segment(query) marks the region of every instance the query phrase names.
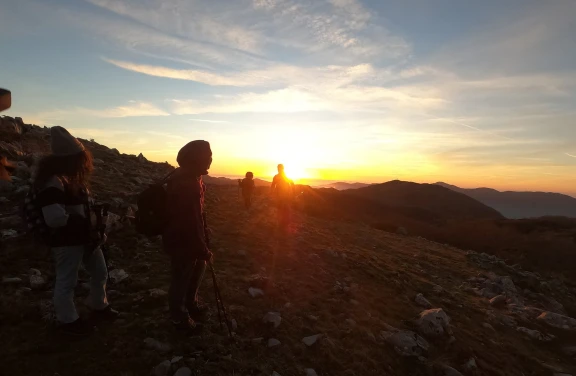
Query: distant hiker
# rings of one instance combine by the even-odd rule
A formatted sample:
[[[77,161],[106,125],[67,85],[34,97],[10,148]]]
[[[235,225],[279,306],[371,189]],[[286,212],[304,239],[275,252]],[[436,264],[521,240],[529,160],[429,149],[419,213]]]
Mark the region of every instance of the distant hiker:
[[[252,172],[247,172],[244,179],[239,180],[239,188],[241,189],[242,195],[246,209],[250,209],[252,204],[252,197],[255,187],[254,176]]]
[[[274,176],[271,188],[272,194],[276,200],[278,220],[278,223],[281,229],[285,229],[291,223],[291,207],[293,200],[294,182],[286,176],[284,166],[280,163],[278,166],[278,174]]]
[[[57,126],[51,128],[51,155],[45,157],[40,161],[32,190],[36,190],[35,202],[41,209],[44,221],[50,232],[46,242],[51,248],[55,260],[56,276],[54,291],[54,307],[61,329],[68,334],[79,335],[88,335],[94,330],[93,326],[79,317],[74,304],[74,290],[77,284],[78,270],[82,261],[90,276],[90,295],[86,301],[93,314],[94,319],[115,320],[119,313],[111,308],[106,296],[107,269],[100,246],[106,241],[94,228],[91,222],[91,199],[88,187],[89,176],[93,169],[92,157],[90,152],[64,128]]]
[[[168,221],[163,233],[163,243],[165,250],[171,257],[171,284],[169,294],[169,307],[172,320],[176,329],[190,333],[194,333],[196,328],[196,321],[201,321],[207,309],[198,302],[198,291],[206,269],[206,262],[211,260],[212,254],[209,249],[209,231],[206,224],[204,209],[204,196],[206,188],[201,176],[207,175],[212,162],[212,153],[209,142],[198,140],[189,143],[180,150],[177,157],[177,161],[180,167],[168,178],[166,205]]]

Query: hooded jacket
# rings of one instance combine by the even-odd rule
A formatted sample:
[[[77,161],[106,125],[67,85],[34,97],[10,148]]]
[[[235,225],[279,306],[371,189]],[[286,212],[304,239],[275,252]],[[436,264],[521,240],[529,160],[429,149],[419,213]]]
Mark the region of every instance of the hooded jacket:
[[[186,171],[180,168],[169,178],[167,185],[167,212],[168,222],[163,233],[163,244],[167,253],[172,254],[178,253],[189,254],[193,257],[201,257],[207,254],[208,250],[206,239],[206,225],[204,217],[204,195],[206,187],[202,180],[201,176],[195,176],[186,173]]]

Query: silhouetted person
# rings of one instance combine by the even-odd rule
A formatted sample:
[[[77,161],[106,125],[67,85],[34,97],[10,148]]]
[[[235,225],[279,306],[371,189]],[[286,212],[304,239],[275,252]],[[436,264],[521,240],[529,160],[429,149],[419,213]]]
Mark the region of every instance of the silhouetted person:
[[[293,181],[286,176],[284,166],[281,164],[278,165],[278,174],[274,176],[271,189],[272,194],[276,200],[278,221],[278,225],[283,229],[286,229],[291,220],[291,207],[293,199],[293,195],[294,185]]]
[[[246,209],[250,209],[252,204],[252,197],[255,187],[254,176],[252,172],[247,172],[244,179],[239,181],[239,186],[241,190],[245,206]]]
[[[74,304],[74,290],[77,284],[78,270],[82,261],[90,275],[90,294],[86,302],[99,319],[114,320],[119,314],[110,308],[106,294],[107,268],[100,246],[106,239],[96,233],[91,222],[90,208],[92,202],[88,188],[88,180],[93,168],[91,153],[64,128],[57,126],[51,128],[51,155],[45,157],[40,161],[34,183],[34,189],[38,191],[35,201],[41,209],[45,224],[50,230],[47,242],[51,249],[55,260],[56,278],[54,289],[54,307],[61,329],[68,334],[79,335],[87,335],[93,331],[93,326],[79,317]]]
[[[201,177],[207,174],[212,162],[212,153],[209,142],[198,140],[189,143],[180,150],[177,157],[177,161],[180,167],[169,178],[167,186],[167,214],[168,222],[163,234],[163,243],[165,250],[171,257],[171,284],[169,292],[169,305],[171,318],[176,329],[192,334],[196,332],[196,321],[202,321],[206,308],[199,304],[198,291],[206,269],[206,262],[211,260],[212,254],[209,249],[208,241],[209,231],[205,222],[204,203],[205,185]]]
[[[7,160],[6,156],[0,156],[0,180],[10,180],[10,175],[14,170],[15,166]],[[11,92],[8,90],[0,88],[0,112],[5,110],[11,107]]]

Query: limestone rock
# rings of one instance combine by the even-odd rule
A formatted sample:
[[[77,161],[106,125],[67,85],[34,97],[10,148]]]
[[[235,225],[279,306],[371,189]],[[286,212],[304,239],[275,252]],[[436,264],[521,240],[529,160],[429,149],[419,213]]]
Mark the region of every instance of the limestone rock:
[[[168,376],[169,371],[171,366],[171,362],[169,360],[165,360],[159,364],[154,368],[152,372],[153,376]]]
[[[428,351],[429,345],[427,341],[414,332],[406,330],[400,330],[390,326],[386,326],[386,331],[381,331],[381,337],[388,343],[393,346],[397,353],[403,356],[420,356],[424,354]]]
[[[550,312],[543,312],[537,319],[538,321],[543,322],[549,326],[559,329],[571,331],[576,331],[576,319],[566,316]]]
[[[422,293],[418,293],[415,298],[415,302],[419,305],[423,307],[428,309],[432,308],[432,304],[424,297]]]
[[[3,277],[2,279],[2,283],[5,284],[19,284],[23,282],[21,278],[15,277]]]
[[[150,294],[151,297],[156,298],[163,297],[169,294],[165,291],[164,290],[155,288],[156,289],[153,289],[149,290]]]
[[[264,291],[260,289],[251,287],[248,290],[249,293],[252,298],[255,298],[260,296],[264,296]]]
[[[115,269],[109,272],[109,277],[112,281],[112,282],[116,284],[121,282],[129,277],[129,275],[122,269]]]
[[[321,334],[317,334],[315,335],[305,337],[301,340],[309,347],[313,345],[320,339],[322,335]]]
[[[46,285],[46,281],[42,276],[38,275],[31,275],[30,278],[30,287],[33,289],[41,289]]]
[[[175,372],[173,376],[191,376],[192,374],[192,372],[190,368],[186,367],[181,367]]]
[[[281,343],[280,341],[274,338],[270,338],[268,341],[268,347],[274,347],[280,345]]]
[[[317,376],[317,374],[315,370],[310,368],[306,368],[308,369],[305,369],[305,375],[308,376]]]
[[[451,334],[450,323],[450,318],[442,309],[438,308],[436,309],[432,309],[421,312],[420,317],[416,322],[418,328],[420,333],[426,336],[433,337],[440,337],[446,334]]]
[[[281,323],[282,317],[281,319],[281,314],[277,312],[269,312],[263,317],[262,321],[267,324],[268,323],[274,324],[274,328],[277,328]]]
[[[536,330],[532,330],[528,328],[524,327],[519,327],[518,326],[517,331],[522,333],[531,338],[535,340],[542,341],[550,341],[555,337],[545,335],[540,332],[540,331]]]
[[[498,295],[490,299],[490,305],[496,307],[502,307],[506,305],[507,297],[504,295]]]
[[[171,351],[172,348],[170,344],[163,343],[155,339],[149,337],[144,340],[144,342],[145,346],[151,350],[155,350],[161,353],[165,353]]]

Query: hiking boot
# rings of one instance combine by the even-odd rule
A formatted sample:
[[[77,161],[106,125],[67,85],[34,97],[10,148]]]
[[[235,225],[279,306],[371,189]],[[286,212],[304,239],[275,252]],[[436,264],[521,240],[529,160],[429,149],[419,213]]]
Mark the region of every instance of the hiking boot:
[[[96,310],[92,311],[92,318],[99,321],[110,321],[110,322],[114,321],[118,318],[119,314],[119,312],[111,308],[111,306],[108,306],[102,310]]]
[[[75,336],[79,337],[83,337],[91,335],[94,331],[94,326],[88,322],[79,318],[75,322],[69,323],[61,324],[58,328],[61,332],[67,335]]]
[[[186,335],[196,335],[200,334],[201,330],[201,325],[197,324],[192,318],[188,318],[188,320],[176,321],[172,321],[173,324],[176,331],[184,333]]]
[[[206,320],[208,311],[208,307],[206,305],[202,304],[196,304],[192,306],[187,308],[190,316],[193,320],[197,321],[202,322]]]

